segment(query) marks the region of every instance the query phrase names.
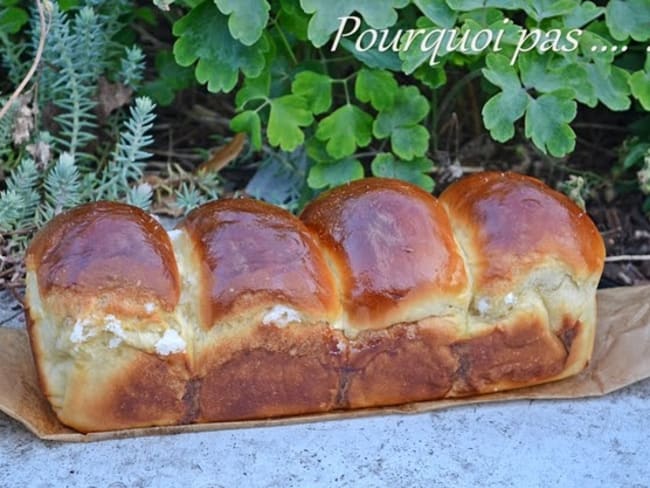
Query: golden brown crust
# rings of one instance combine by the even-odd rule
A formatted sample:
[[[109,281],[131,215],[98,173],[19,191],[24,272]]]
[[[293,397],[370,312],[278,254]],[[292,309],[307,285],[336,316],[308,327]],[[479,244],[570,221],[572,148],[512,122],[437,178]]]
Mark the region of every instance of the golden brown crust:
[[[453,355],[450,345],[453,337],[447,330],[447,326],[434,320],[429,320],[413,324],[399,324],[382,331],[366,331],[350,342],[347,361],[342,380],[342,406],[346,408],[354,408],[391,405],[443,398],[452,388],[458,359]]]
[[[462,338],[452,333],[448,325],[436,320],[427,320],[412,324],[400,324],[383,331],[366,331],[350,342],[348,356],[342,374],[341,408],[359,408],[392,405],[444,398],[461,397],[529,386],[562,378],[582,346],[584,329],[580,322],[568,323],[559,336],[555,335],[535,318],[521,320],[503,327],[498,326],[477,336]],[[586,366],[584,356],[580,354],[582,360],[578,371]]]
[[[276,417],[332,410],[336,405],[342,361],[342,355],[338,345],[343,338],[325,324],[280,328],[273,326],[259,326],[243,336],[239,335],[219,342],[205,348],[198,358],[200,383],[198,401],[200,422]]]
[[[38,340],[38,325],[35,320],[29,305],[29,300],[26,300],[25,307],[25,319],[31,351],[34,358],[34,365],[36,370],[39,386],[41,390],[48,399],[51,395],[48,374],[47,376],[48,371],[43,367],[45,366],[43,358],[45,357],[46,351],[42,351],[42,341]]]
[[[475,288],[496,288],[508,286],[537,266],[552,261],[563,263],[579,280],[601,275],[604,264],[605,250],[603,240],[596,227],[587,214],[576,206],[568,197],[551,189],[536,179],[515,173],[482,172],[463,178],[450,186],[440,195],[440,200],[445,206],[455,229],[466,236],[463,240],[471,265]]]
[[[175,425],[184,420],[188,409],[186,393],[189,375],[184,355],[174,355],[166,358],[141,352],[129,351],[102,372],[96,372],[99,365],[92,363],[78,363],[70,378],[70,387],[67,393],[59,416],[63,422],[83,432],[111,430],[158,425]]]
[[[326,319],[334,317],[338,309],[333,279],[315,240],[307,228],[296,218],[286,211],[255,200],[241,199],[237,200],[222,200],[207,204],[189,214],[181,225],[188,233],[195,244],[202,266],[201,272],[203,295],[203,327],[210,328],[221,320],[236,317],[241,310],[280,304],[291,306],[308,315]]]
[[[454,390],[454,396],[486,393],[538,383],[545,379],[559,374],[564,367],[568,354],[560,338],[553,334],[536,316],[526,320],[505,326],[498,325],[490,332],[456,342],[453,346],[454,353],[459,359],[460,365]]]
[[[307,206],[300,216],[306,225],[314,230],[336,269],[341,282],[343,306],[352,325],[359,329],[380,329],[399,322],[414,320],[408,314],[409,310],[420,308],[427,310],[436,301],[461,302],[468,285],[466,273],[461,255],[455,242],[447,216],[434,197],[413,185],[392,179],[370,178],[342,186],[328,192]],[[429,314],[424,312],[418,319]]]
[[[34,238],[26,254],[27,267],[37,271],[39,288],[43,297],[62,292],[69,297],[73,295],[80,300],[105,294],[110,296],[109,304],[119,304],[121,300],[145,302],[155,300],[168,312],[176,306],[179,296],[179,284],[178,271],[171,244],[166,231],[154,218],[138,208],[123,204],[110,202],[97,202],[87,204],[57,216],[44,227]]]

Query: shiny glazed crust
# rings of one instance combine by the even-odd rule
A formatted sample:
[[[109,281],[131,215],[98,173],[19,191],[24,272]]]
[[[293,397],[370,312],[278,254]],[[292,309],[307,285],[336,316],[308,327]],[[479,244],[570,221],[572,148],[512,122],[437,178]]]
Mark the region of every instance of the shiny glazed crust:
[[[582,370],[590,359],[595,329],[595,291],[604,263],[604,242],[591,220],[567,198],[534,179],[511,173],[480,173],[453,183],[438,200],[409,183],[386,179],[366,179],[329,191],[306,207],[299,219],[282,210],[254,200],[222,200],[197,209],[169,234],[149,214],[125,205],[101,202],[80,207],[52,220],[35,238],[27,252],[27,317],[32,348],[43,389],[62,423],[85,432],[182,423],[253,419],[405,403],[491,392],[560,379]]]
[[[319,238],[322,248],[337,276],[347,325],[352,332],[370,329],[383,329],[397,323],[414,321],[422,317],[463,312],[469,299],[467,275],[461,254],[455,242],[450,223],[443,209],[433,197],[417,187],[397,180],[370,178],[332,190],[307,206],[301,215],[301,219]]]

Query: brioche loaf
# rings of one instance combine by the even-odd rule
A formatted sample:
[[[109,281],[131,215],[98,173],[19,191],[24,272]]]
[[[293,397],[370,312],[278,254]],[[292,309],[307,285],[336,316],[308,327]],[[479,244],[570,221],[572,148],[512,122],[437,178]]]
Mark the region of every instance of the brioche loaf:
[[[223,200],[207,204],[190,213],[174,230],[167,233],[155,219],[139,209],[122,204],[102,202],[88,204],[56,217],[37,234],[27,252],[26,314],[32,348],[42,388],[61,422],[82,432],[185,423],[252,419],[396,404],[485,393],[560,379],[580,371],[590,360],[595,330],[595,292],[604,264],[604,242],[590,218],[567,198],[532,178],[512,173],[479,173],[454,183],[438,199],[410,184],[390,179],[365,179],[328,191],[306,207],[299,219],[279,208],[253,200]]]

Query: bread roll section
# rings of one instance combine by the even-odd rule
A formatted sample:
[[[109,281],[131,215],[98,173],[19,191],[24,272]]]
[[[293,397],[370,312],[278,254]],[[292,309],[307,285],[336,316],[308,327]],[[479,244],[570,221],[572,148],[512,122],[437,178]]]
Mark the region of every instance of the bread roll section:
[[[348,340],[346,367],[342,372],[341,406],[353,408],[410,402],[444,396],[451,388],[455,369],[459,366],[450,349],[451,341],[463,333],[464,321],[470,298],[467,272],[459,249],[454,239],[449,220],[443,209],[433,197],[416,187],[396,180],[367,179],[330,191],[306,207],[301,218],[316,234],[339,282],[343,313],[339,325]]]
[[[198,285],[192,294],[198,299],[200,313],[194,321],[193,367],[196,401],[196,420],[200,422],[268,417],[330,410],[335,407],[342,364],[337,333],[328,326],[339,316],[339,302],[334,280],[315,240],[303,223],[284,210],[254,200],[225,200],[208,204],[191,213],[178,229],[188,235],[189,248],[196,266],[186,268],[183,272],[198,275]]]
[[[386,405],[476,394],[536,384],[575,374],[589,362],[595,329],[595,291],[604,263],[603,241],[591,220],[567,198],[531,178],[509,173],[483,173],[466,178],[448,187],[439,200],[408,183],[386,179],[366,179],[329,191],[307,206],[299,219],[279,208],[251,200],[223,200],[201,206],[168,233],[148,214],[123,204],[93,203],[54,218],[35,238],[27,253],[27,316],[32,347],[42,387],[60,421],[83,432],[154,425],[252,419]]]
[[[382,330],[394,324],[412,322],[431,316],[457,318],[465,313],[470,296],[465,265],[453,235],[448,217],[435,198],[416,187],[397,180],[367,179],[332,190],[307,206],[301,215],[301,219],[317,236],[325,253],[339,280],[346,331],[351,337],[364,330]]]
[[[603,269],[605,252],[603,240],[591,219],[566,196],[549,188],[536,179],[513,173],[486,172],[472,175],[452,184],[439,198],[447,211],[457,240],[463,250],[472,279],[472,300],[468,315],[469,339],[456,345],[461,357],[472,358],[464,368],[468,373],[457,389],[471,393],[494,391],[566,377],[583,369],[591,356],[596,324],[595,292]]]
[[[61,421],[81,431],[118,429],[139,426],[176,424],[183,421],[185,413],[184,396],[190,373],[186,339],[186,324],[177,307],[180,287],[177,265],[168,235],[156,220],[143,212],[123,204],[101,202],[83,206],[55,218],[34,238],[26,257],[26,312],[29,334],[41,385]]]

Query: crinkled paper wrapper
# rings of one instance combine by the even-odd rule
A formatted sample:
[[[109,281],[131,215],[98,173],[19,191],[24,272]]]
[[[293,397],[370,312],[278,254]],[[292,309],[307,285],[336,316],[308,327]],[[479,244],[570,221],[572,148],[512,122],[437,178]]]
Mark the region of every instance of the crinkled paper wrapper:
[[[344,411],[273,419],[145,428],[86,434],[79,433],[62,425],[57,419],[40,390],[27,336],[24,330],[0,328],[0,411],[17,420],[41,439],[61,441],[89,441],[140,436],[290,424],[367,416],[425,412],[461,405],[531,399],[572,399],[601,396],[646,378],[650,377],[650,286],[602,290],[598,292],[598,325],[594,353],[589,367],[577,376],[554,383],[468,398],[423,402],[389,407]]]

